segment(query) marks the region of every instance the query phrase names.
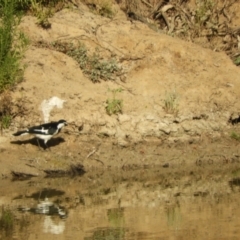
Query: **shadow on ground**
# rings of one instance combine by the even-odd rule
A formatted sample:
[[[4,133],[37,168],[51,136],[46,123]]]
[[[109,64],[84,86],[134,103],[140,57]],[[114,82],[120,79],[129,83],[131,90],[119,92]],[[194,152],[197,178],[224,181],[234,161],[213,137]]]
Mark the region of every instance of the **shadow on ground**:
[[[43,141],[39,140],[36,138],[30,138],[32,139],[24,140],[11,141],[11,144],[15,144],[19,145],[26,144],[30,144],[41,148],[46,149],[46,146],[45,146]],[[50,148],[58,145],[66,141],[63,138],[59,137],[56,138],[52,138],[52,139],[48,141],[47,146],[47,148]]]

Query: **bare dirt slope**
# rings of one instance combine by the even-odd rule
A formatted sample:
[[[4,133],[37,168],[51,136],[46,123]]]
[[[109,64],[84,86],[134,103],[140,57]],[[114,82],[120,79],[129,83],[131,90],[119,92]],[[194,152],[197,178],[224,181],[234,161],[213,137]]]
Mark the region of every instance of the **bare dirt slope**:
[[[218,53],[201,47],[154,31],[144,24],[137,21],[129,21],[123,12],[116,6],[117,14],[112,20],[91,13],[84,5],[79,4],[77,9],[65,9],[55,14],[51,20],[51,29],[45,30],[36,25],[36,19],[30,16],[24,17],[21,27],[31,40],[31,44],[27,50],[24,62],[26,63],[25,80],[17,86],[14,92],[14,100],[25,97],[26,101],[27,114],[17,117],[8,131],[3,132],[1,139],[1,163],[6,165],[2,173],[6,174],[16,168],[20,171],[29,171],[40,175],[39,169],[62,167],[66,158],[73,163],[80,160],[86,164],[92,165],[86,159],[97,153],[96,165],[113,166],[109,152],[113,153],[112,159],[118,159],[118,153],[112,148],[112,141],[118,146],[127,146],[146,141],[154,141],[157,146],[164,142],[172,143],[193,142],[207,136],[211,139],[229,133],[229,119],[238,119],[240,110],[240,71],[224,53]],[[111,81],[103,81],[94,84],[85,76],[75,60],[64,54],[46,46],[59,40],[74,43],[80,41],[86,45],[90,52],[98,52],[104,59],[115,58],[122,70],[121,74]],[[26,137],[17,140],[11,136],[14,131],[36,124],[43,123],[43,115],[40,108],[42,102],[55,96],[65,100],[62,110],[55,108],[51,113],[49,121],[65,119],[70,123],[61,136],[65,141],[61,138],[52,141],[52,152],[39,152],[34,140],[28,141]],[[123,114],[108,116],[105,109],[107,99],[112,98],[111,90],[121,88],[123,92],[117,93],[116,97],[123,100]],[[99,147],[104,141],[107,145],[104,151],[99,151]],[[101,156],[108,156],[109,163],[103,163]],[[140,146],[135,157],[145,153]],[[152,158],[155,164],[164,164],[165,160],[161,159],[157,162]],[[120,158],[118,166],[123,167],[125,160]],[[134,155],[134,149],[128,148],[129,154]],[[8,158],[12,161],[7,163]],[[146,160],[146,164],[151,163]]]

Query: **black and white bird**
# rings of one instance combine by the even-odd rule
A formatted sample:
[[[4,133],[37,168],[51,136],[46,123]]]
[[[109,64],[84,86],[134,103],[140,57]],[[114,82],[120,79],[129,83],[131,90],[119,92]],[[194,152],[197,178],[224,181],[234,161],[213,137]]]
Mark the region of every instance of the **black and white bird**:
[[[52,137],[60,132],[63,127],[67,125],[67,122],[64,120],[60,120],[57,122],[52,122],[43,124],[38,126],[34,126],[29,128],[25,130],[19,131],[13,134],[15,136],[20,136],[29,134],[36,135],[34,136],[38,139],[36,140],[40,139],[44,140],[44,143],[47,149],[47,143]],[[39,141],[38,144],[39,146]]]

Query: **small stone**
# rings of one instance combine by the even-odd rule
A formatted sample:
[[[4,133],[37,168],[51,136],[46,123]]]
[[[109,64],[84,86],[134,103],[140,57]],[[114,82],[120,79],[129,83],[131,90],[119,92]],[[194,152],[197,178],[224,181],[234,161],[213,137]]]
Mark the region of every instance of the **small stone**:
[[[131,117],[128,115],[124,114],[120,114],[119,116],[118,114],[118,121],[121,123],[129,121],[131,121]]]
[[[161,166],[164,168],[168,168],[169,167],[169,163],[166,163]]]
[[[189,122],[184,122],[182,125],[182,127],[185,132],[189,132],[191,129],[192,128],[188,125],[190,125]]]
[[[116,130],[114,128],[110,128],[105,126],[103,127],[102,127],[100,131],[99,130],[98,135],[110,136],[114,136],[116,134]]]
[[[122,138],[118,138],[117,142],[119,146],[123,147],[127,147],[129,144],[127,141]]]

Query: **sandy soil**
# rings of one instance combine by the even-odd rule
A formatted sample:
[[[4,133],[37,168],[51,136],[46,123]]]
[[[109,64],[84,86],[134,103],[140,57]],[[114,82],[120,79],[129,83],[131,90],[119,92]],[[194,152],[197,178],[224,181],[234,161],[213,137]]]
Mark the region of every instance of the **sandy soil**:
[[[31,44],[26,52],[24,63],[27,65],[23,82],[18,85],[12,94],[14,104],[22,101],[25,110],[24,115],[17,116],[8,130],[4,130],[0,138],[1,166],[0,172],[3,177],[11,177],[11,172],[45,176],[44,170],[68,170],[71,165],[82,164],[87,171],[94,168],[110,168],[129,169],[159,166],[170,168],[184,164],[198,164],[239,161],[239,143],[229,137],[232,131],[238,133],[238,127],[230,125],[229,120],[238,120],[240,109],[240,71],[223,52],[219,53],[154,31],[140,21],[130,21],[117,5],[117,13],[114,19],[107,19],[91,12],[83,5],[75,9],[64,9],[53,16],[50,20],[52,25],[50,29],[45,30],[36,25],[36,18],[29,16],[23,18],[21,29],[31,38]],[[51,43],[59,40],[68,42],[81,41],[92,52],[97,51],[104,60],[114,56],[122,70],[122,74],[111,81],[103,81],[93,84],[79,67],[76,61],[64,54],[46,46]],[[47,121],[66,119],[69,124],[59,136],[49,142],[51,150],[43,151],[39,150],[35,139],[28,137],[15,138],[11,134],[20,129],[43,123],[44,119],[41,103],[56,96],[64,101],[63,108],[53,108]],[[119,88],[125,89],[116,97],[123,100],[123,114],[109,116],[105,109],[107,100],[112,98],[111,90]],[[166,100],[171,93],[177,96],[173,112],[166,111]]]

